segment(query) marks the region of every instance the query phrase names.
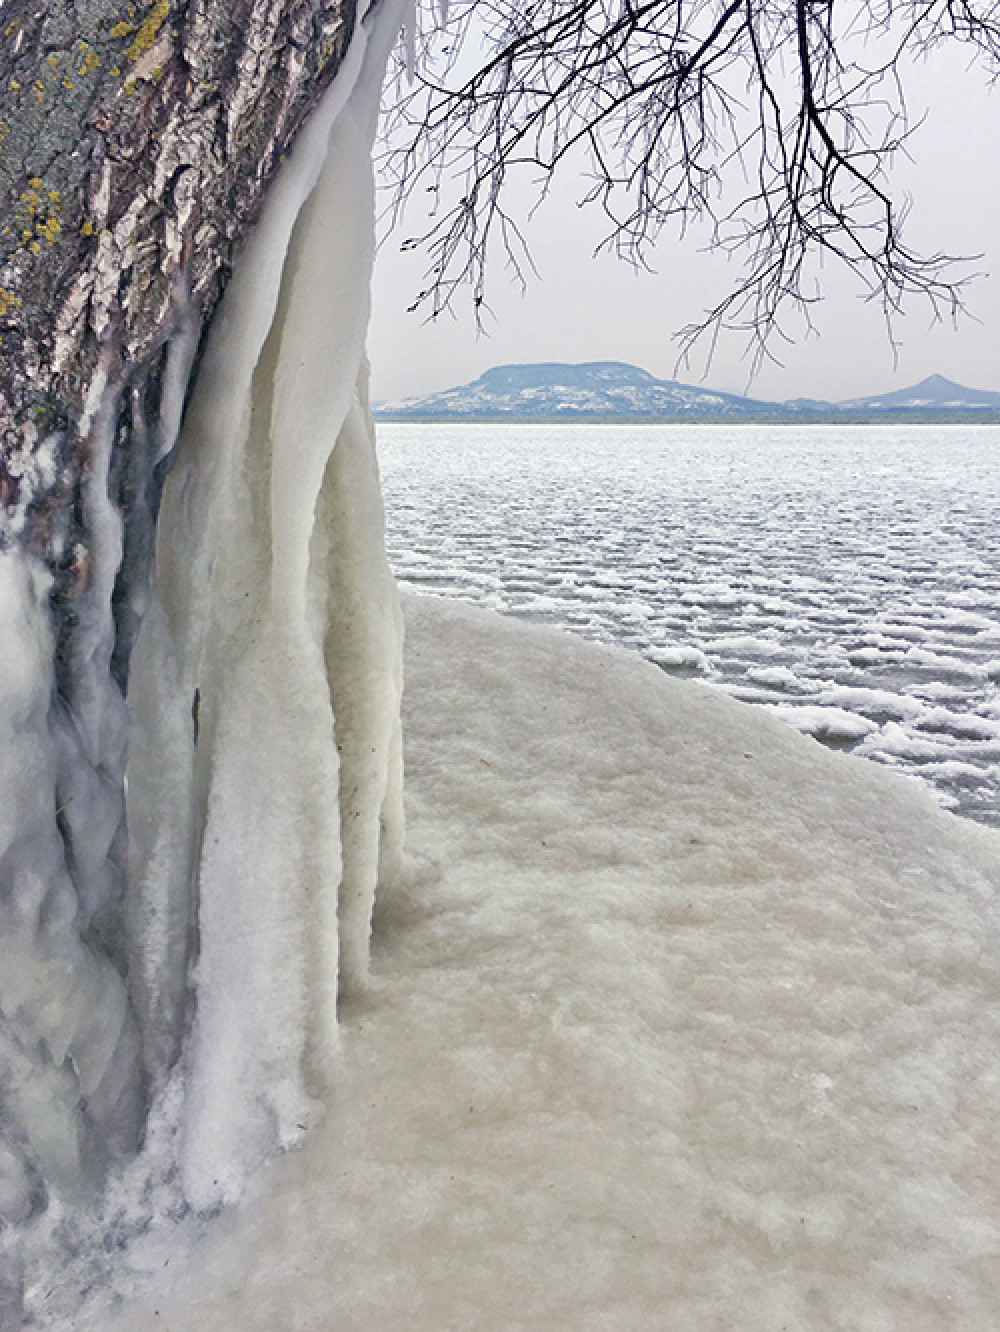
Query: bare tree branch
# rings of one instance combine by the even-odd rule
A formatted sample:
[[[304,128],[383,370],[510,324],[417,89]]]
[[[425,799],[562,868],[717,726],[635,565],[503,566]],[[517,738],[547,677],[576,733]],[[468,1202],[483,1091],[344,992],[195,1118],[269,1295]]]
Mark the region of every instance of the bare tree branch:
[[[975,258],[915,251],[903,238],[909,202],[892,194],[887,172],[917,126],[908,114],[904,84],[912,63],[946,42],[963,42],[994,79],[1000,67],[1000,3],[973,4],[965,0],[877,0],[873,5],[830,0],[538,0],[519,6],[508,0],[457,0],[444,21],[422,8],[419,65],[408,83],[401,73],[387,116],[383,167],[398,218],[407,202],[426,190],[433,204],[428,227],[403,243],[427,254],[426,284],[412,306],[437,317],[470,289],[477,310],[485,301],[487,267],[498,251],[521,280],[532,262],[510,200],[511,177],[528,170],[542,199],[554,175],[575,172],[585,183],[580,203],[598,208],[609,223],[603,245],[643,266],[666,225],[707,220],[714,245],[741,259],[741,277],[719,303],[679,333],[682,354],[727,328],[748,336],[754,369],[766,356],[787,312],[796,311],[809,325],[818,259],[828,255],[854,274],[891,320],[912,297],[923,298],[936,317],[959,312]],[[471,64],[470,47],[485,54]]]

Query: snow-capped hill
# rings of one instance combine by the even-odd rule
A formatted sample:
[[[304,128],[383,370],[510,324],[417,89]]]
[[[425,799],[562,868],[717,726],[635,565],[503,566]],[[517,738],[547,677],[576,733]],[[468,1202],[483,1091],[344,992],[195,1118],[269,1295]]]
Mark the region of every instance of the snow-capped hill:
[[[710,415],[742,416],[769,415],[782,409],[775,404],[660,379],[635,366],[619,362],[596,362],[580,364],[542,363],[493,367],[473,382],[429,396],[380,405],[379,414],[397,417],[533,417],[554,418],[691,416]]]
[[[934,374],[912,387],[880,395],[850,400],[838,404],[839,409],[853,411],[957,411],[1000,410],[1000,393],[970,388],[958,384],[940,375]]]
[[[557,420],[650,419],[836,420],[848,417],[949,420],[982,419],[1000,412],[1000,393],[964,387],[939,375],[932,375],[917,385],[885,394],[834,402],[808,398],[771,402],[662,379],[626,362],[603,361],[578,364],[542,363],[496,366],[469,383],[430,395],[376,405],[376,416],[398,419],[534,419]]]

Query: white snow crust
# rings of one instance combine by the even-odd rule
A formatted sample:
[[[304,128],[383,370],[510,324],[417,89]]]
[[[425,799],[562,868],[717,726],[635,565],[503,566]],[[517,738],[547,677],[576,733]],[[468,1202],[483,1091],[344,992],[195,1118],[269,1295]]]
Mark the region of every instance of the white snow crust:
[[[788,724],[805,733],[834,742],[839,741],[848,742],[861,739],[879,730],[876,723],[839,707],[806,705],[795,706],[779,704],[766,704],[769,710]]]
[[[407,878],[377,911],[372,993],[345,1008],[344,1064],[323,1126],[258,1180],[254,1199],[212,1221],[153,1228],[114,1279],[126,1305],[95,1304],[60,1332],[304,1332],[308,1329],[517,1330],[759,1332],[990,1332],[1000,1325],[1000,1082],[995,1055],[1000,1044],[1000,835],[941,811],[913,783],[854,757],[828,752],[764,713],[628,655],[453,603],[418,597],[407,602]]]

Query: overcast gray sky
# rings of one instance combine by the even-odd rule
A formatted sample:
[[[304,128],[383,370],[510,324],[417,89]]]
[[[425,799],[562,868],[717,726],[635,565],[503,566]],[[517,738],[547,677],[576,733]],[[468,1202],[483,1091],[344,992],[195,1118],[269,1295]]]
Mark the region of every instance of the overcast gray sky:
[[[912,141],[913,162],[899,161],[893,180],[915,200],[907,234],[911,244],[952,253],[983,253],[986,274],[968,293],[971,318],[935,325],[919,302],[896,326],[898,361],[895,365],[880,308],[864,303],[832,264],[827,266],[826,301],[813,313],[820,335],[775,347],[783,365],[764,367],[750,385],[745,343],[734,335],[722,339],[706,374],[703,362],[677,368],[673,331],[698,317],[737,269],[721,255],[705,252],[696,237],[662,240],[653,257],[655,273],[636,274],[619,259],[592,253],[601,233],[599,219],[576,207],[573,183],[567,179],[537,215],[528,233],[539,276],[530,278],[525,294],[497,268],[487,294],[495,314],[485,335],[478,335],[468,302],[430,326],[406,308],[422,285],[423,256],[399,253],[398,238],[385,241],[377,260],[370,348],[376,401],[423,394],[472,380],[492,365],[536,361],[624,360],[655,374],[774,400],[803,396],[837,399],[901,388],[934,372],[974,387],[1000,389],[1000,94],[988,91],[980,73],[968,70],[965,56],[951,53],[922,66],[909,88],[911,114],[931,113]]]

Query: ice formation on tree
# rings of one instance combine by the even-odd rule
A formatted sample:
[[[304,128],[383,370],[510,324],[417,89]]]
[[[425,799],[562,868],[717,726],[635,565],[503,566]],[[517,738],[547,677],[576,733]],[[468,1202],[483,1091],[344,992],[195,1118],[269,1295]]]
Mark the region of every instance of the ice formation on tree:
[[[400,617],[385,558],[364,353],[373,234],[371,150],[385,61],[402,19],[402,0],[384,0],[360,23],[336,80],[279,176],[209,337],[163,496],[151,584],[108,495],[108,470],[120,389],[111,376],[87,407],[92,466],[86,493],[94,563],[64,689],[56,691],[48,577],[29,554],[0,553],[0,619],[5,664],[0,689],[0,856],[5,882],[0,973],[0,1217],[21,1222],[47,1197],[75,1198],[113,1155],[138,1143],[146,1098],[180,1085],[179,1161],[187,1199],[202,1207],[233,1197],[253,1164],[302,1133],[335,1060],[337,991],[365,984],[369,925],[377,879],[391,875],[400,842]],[[169,352],[160,423],[150,433],[153,463],[174,446],[195,336],[182,322]],[[113,667],[123,633],[133,636],[140,617],[126,706]],[[111,604],[117,578],[134,555],[126,613]]]

